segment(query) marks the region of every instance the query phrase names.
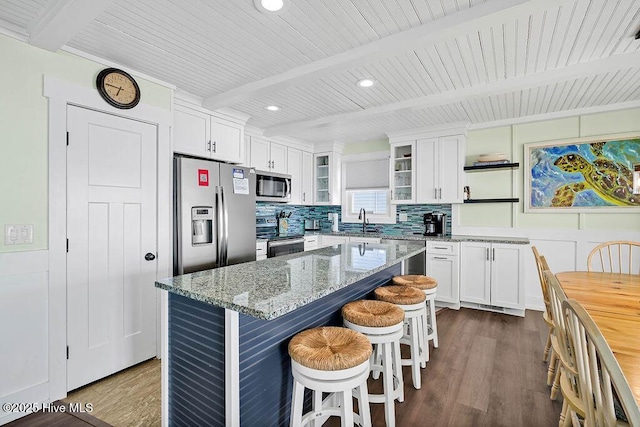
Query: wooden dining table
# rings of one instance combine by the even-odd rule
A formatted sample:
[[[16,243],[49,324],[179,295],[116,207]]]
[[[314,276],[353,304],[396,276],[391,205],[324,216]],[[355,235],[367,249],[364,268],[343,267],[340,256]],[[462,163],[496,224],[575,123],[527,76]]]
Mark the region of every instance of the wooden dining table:
[[[640,405],[640,275],[612,273],[572,271],[557,273],[556,277],[568,298],[577,300],[586,310],[596,323],[613,352],[624,374],[639,405]]]

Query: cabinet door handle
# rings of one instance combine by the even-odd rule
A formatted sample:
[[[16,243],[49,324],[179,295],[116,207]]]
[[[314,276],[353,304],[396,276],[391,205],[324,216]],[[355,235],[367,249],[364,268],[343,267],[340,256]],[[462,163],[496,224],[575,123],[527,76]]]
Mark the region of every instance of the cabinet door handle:
[[[449,248],[445,247],[438,247],[434,246],[434,249],[441,249],[445,250]]]
[[[492,248],[492,260],[495,261],[495,248]]]
[[[434,199],[437,199],[437,190],[434,186]]]
[[[439,192],[438,195],[438,199],[441,199],[442,197],[441,198],[442,194],[442,190],[440,187],[438,191]]]
[[[391,190],[390,199],[393,200],[394,200],[393,195],[393,190]]]
[[[209,139],[207,147],[207,151],[211,152],[211,142]]]
[[[275,161],[272,161],[272,167],[274,170],[275,166]]]
[[[303,194],[302,201],[307,201],[305,200],[306,198],[306,194],[304,191]]]
[[[489,249],[490,248],[486,248],[486,260],[488,261],[490,260]]]
[[[215,154],[216,150],[216,141],[213,141],[213,151]]]
[[[444,260],[448,260],[448,258],[444,257],[438,257],[434,256],[433,259]]]

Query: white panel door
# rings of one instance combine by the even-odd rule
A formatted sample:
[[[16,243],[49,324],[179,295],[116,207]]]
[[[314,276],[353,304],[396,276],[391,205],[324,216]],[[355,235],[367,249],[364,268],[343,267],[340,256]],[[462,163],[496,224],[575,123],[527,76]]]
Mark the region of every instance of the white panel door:
[[[492,305],[509,308],[520,309],[525,309],[523,279],[522,281],[523,262],[524,258],[522,252],[523,245],[503,244],[497,244],[492,244],[491,253],[492,264],[491,271],[491,282],[492,286],[491,295]]]
[[[491,288],[490,284],[491,276],[490,244],[474,242],[463,242],[461,245],[461,252],[460,259],[461,263],[460,274],[460,301],[472,302],[482,304],[491,304]]]
[[[290,203],[293,204],[298,205],[302,203],[302,162],[302,152],[303,151],[291,148],[287,148],[287,172],[291,177],[291,196]]]
[[[463,178],[462,165],[459,158],[462,156],[461,149],[460,137],[453,136],[443,137],[439,139],[439,167],[440,171],[439,180],[439,203],[462,203]]]
[[[202,157],[209,157],[210,153],[208,147],[210,136],[210,116],[206,114],[187,108],[176,105],[174,113],[173,142],[173,150],[176,152]]]
[[[244,129],[239,125],[235,126],[213,117],[211,120],[211,158],[232,163],[240,163],[244,162],[244,157],[245,153],[244,146]]]
[[[157,264],[155,260],[145,260],[145,254],[156,254],[156,126],[76,107],[69,107],[67,128],[69,133],[69,145],[67,149],[67,232],[69,241],[67,259],[67,337],[69,349],[67,368],[67,389],[71,390],[153,357],[156,355],[156,294],[154,286]]]
[[[426,274],[436,279],[438,283],[436,297],[436,301],[452,303],[459,303],[459,277],[458,258],[454,256],[446,256],[431,254],[426,254]]]
[[[250,166],[255,168],[261,171],[270,171],[269,145],[270,147],[270,142],[259,138],[251,137],[251,141],[250,144],[251,148],[250,157]]]
[[[313,205],[313,167],[314,169],[313,160],[313,154],[305,151],[302,151],[302,204],[309,205]]]
[[[416,201],[419,203],[439,203],[438,194],[438,176],[439,172],[438,155],[438,138],[429,138],[431,139],[418,140],[416,144]]]
[[[277,173],[287,173],[287,147],[283,145],[271,142],[270,146],[270,150],[271,170]]]

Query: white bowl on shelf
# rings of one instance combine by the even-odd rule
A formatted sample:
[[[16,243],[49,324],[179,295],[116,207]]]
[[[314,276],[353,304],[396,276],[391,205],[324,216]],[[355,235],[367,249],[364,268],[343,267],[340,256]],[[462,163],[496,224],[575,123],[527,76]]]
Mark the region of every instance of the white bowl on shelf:
[[[501,161],[506,159],[506,157],[504,153],[490,153],[492,154],[479,155],[477,161],[482,162],[486,162]]]

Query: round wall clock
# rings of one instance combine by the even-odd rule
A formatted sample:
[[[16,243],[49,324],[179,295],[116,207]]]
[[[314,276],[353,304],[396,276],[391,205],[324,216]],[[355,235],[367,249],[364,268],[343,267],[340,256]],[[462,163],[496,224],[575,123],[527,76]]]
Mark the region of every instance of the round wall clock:
[[[140,90],[138,85],[134,78],[124,71],[114,68],[108,68],[101,71],[98,75],[96,81],[96,85],[99,93],[109,104],[117,108],[124,109],[129,109],[135,107],[138,103],[140,99]]]

